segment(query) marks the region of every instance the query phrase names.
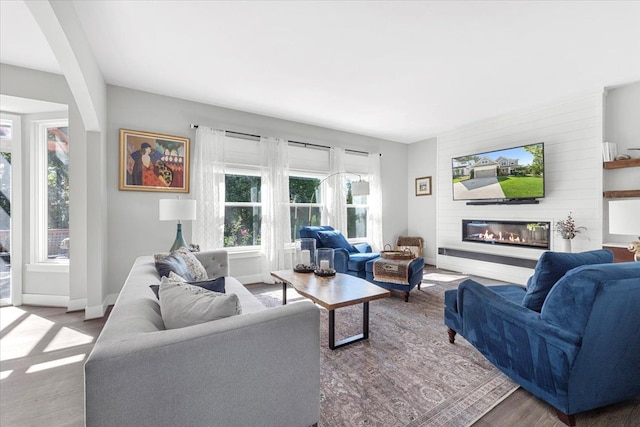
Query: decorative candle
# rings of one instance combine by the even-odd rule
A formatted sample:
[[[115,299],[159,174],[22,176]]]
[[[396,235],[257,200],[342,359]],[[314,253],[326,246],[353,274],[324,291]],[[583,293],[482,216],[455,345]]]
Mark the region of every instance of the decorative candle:
[[[300,253],[300,259],[302,264],[305,265],[310,265],[310,251],[308,250],[302,250]]]
[[[328,270],[329,268],[329,260],[320,260],[320,270]]]

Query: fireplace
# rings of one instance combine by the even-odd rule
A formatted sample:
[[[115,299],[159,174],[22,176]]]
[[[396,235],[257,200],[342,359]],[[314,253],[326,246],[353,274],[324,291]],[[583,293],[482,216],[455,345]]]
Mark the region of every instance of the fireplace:
[[[494,244],[523,247],[542,249],[550,249],[550,222],[524,221],[482,220],[462,220],[462,240],[468,242],[473,242],[487,244]]]

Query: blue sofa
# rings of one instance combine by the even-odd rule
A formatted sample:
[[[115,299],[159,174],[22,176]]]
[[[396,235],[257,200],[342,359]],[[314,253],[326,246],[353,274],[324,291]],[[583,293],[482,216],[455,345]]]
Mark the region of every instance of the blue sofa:
[[[367,261],[380,257],[379,253],[373,253],[370,245],[366,243],[362,243],[354,245],[349,244],[346,239],[341,233],[330,226],[306,226],[299,229],[298,233],[300,238],[314,238],[316,241],[316,248],[333,248],[335,252],[334,261],[334,267],[337,272],[349,274],[366,280],[366,275],[365,266]]]
[[[498,368],[525,389],[554,407],[560,419],[568,425],[575,425],[575,414],[640,396],[640,273],[640,262],[613,263],[610,251],[598,250],[575,254],[546,252],[541,256],[533,276],[528,280],[527,288],[517,285],[486,286],[471,280],[462,281],[457,290],[446,291],[444,320],[449,332],[449,340],[453,344],[456,333],[460,334]]]

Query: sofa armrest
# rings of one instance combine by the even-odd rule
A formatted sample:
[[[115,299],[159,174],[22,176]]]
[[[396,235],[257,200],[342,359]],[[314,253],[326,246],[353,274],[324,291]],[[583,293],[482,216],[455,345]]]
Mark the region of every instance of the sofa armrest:
[[[348,271],[349,253],[346,249],[342,248],[334,248],[334,268],[337,272],[341,273],[345,273]]]
[[[193,253],[197,259],[201,262],[207,272],[209,278],[214,278],[230,276],[229,271],[229,261],[228,252],[225,250],[210,250],[212,251],[195,252]]]
[[[359,253],[372,253],[372,247],[367,243],[359,243],[352,245]]]
[[[530,334],[534,334],[553,342],[576,345],[580,343],[580,337],[541,319],[539,313],[507,300],[487,287],[472,280],[467,280],[459,284],[457,298],[457,308],[463,319],[463,329],[468,328],[487,327],[488,317],[499,317],[502,321],[524,329]]]
[[[134,425],[141,426],[168,425],[200,425],[217,426],[250,425],[276,426],[287,425],[311,425],[318,422],[320,414],[320,364],[319,309],[310,302],[303,301],[250,314],[236,316],[179,329],[144,333],[126,334],[120,339],[98,340],[85,364],[86,426]]]

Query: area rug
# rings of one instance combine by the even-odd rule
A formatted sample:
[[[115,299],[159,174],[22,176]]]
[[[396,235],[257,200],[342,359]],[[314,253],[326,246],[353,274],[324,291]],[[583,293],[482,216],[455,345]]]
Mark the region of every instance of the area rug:
[[[443,319],[443,295],[445,290],[456,288],[457,282],[439,284],[412,291],[409,302],[405,303],[400,293],[370,303],[370,339],[335,350],[328,349],[327,323],[329,313],[321,307],[321,427],[346,426],[424,427],[439,426],[463,427],[471,425],[519,387],[499,371],[460,336],[453,345],[449,343]],[[362,305],[337,309],[336,314],[336,340],[360,333],[362,325]],[[254,294],[267,306],[280,305],[282,300],[281,285],[265,286]],[[287,294],[289,304],[304,299],[290,288]]]
[[[449,282],[457,281],[469,277],[465,275],[448,274],[438,273],[424,273],[422,281]]]

